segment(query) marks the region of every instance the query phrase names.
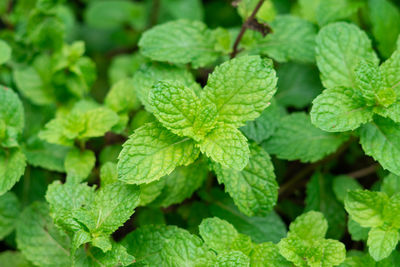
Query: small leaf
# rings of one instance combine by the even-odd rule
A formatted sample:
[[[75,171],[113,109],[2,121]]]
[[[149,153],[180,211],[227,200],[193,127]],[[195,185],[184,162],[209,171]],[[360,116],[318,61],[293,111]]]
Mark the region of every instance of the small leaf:
[[[86,179],[90,174],[95,164],[95,156],[94,152],[90,150],[86,150],[82,151],[76,148],[69,151],[65,159],[65,170],[67,174],[67,180],[75,183],[79,183]]]
[[[12,188],[16,182],[18,182],[20,178],[24,173],[26,165],[26,161],[25,156],[19,148],[13,148],[8,150],[0,150],[0,196]]]
[[[368,236],[368,240],[367,242],[369,253],[375,261],[379,261],[383,259],[388,257],[396,247],[398,242],[400,238],[400,233],[399,235],[398,229],[377,227],[370,230]]]
[[[1,40],[0,41],[0,65],[3,64],[9,60],[10,60],[12,51],[10,47],[5,41]]]
[[[7,192],[7,193],[1,196],[0,197],[0,240],[1,240],[8,235],[14,230],[15,226],[19,213],[19,201],[15,194],[12,192]]]

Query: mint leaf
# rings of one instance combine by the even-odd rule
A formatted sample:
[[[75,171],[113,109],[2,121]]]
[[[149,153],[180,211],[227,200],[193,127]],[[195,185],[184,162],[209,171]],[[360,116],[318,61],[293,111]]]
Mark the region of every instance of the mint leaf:
[[[268,56],[279,62],[295,61],[304,62],[314,62],[315,58],[315,45],[316,29],[313,24],[300,18],[289,15],[281,15],[271,22],[272,33],[267,35],[265,38],[258,37],[254,46],[250,49],[267,56]]]
[[[270,157],[263,149],[256,145],[251,145],[249,162],[244,169],[240,171],[229,169],[225,169],[220,166],[215,166],[215,169],[219,183],[223,183],[225,185],[225,189],[233,199],[239,210],[248,216],[260,215],[264,215],[268,213],[276,203],[278,187],[275,177],[274,170]]]
[[[183,138],[173,134],[158,124],[154,123],[149,123],[138,129],[128,140],[123,146],[123,149],[119,155],[118,170],[120,180],[128,183],[139,184],[148,183],[157,180],[173,171],[178,166],[191,164],[198,156],[199,152],[192,140],[188,138]]]
[[[197,21],[181,20],[177,20],[158,25],[147,31],[143,34],[139,42],[140,52],[145,56],[157,61],[170,62],[177,64],[182,64],[191,63],[196,68],[208,65],[214,62],[217,58],[219,54],[213,49],[216,41],[212,38],[213,36],[204,23]]]
[[[250,256],[250,266],[259,267],[263,267],[267,263],[271,265],[272,266],[287,267],[291,266],[291,263],[286,260],[279,252],[278,246],[277,245],[272,243],[273,242],[265,242],[267,243],[262,243],[255,246]]]
[[[378,192],[373,192],[365,190],[357,190],[348,192],[344,202],[346,211],[350,214],[353,220],[357,222],[364,227],[375,227],[383,225],[383,214],[382,216],[384,206],[388,203],[388,197],[384,193]]]
[[[7,150],[0,150],[0,196],[12,188],[16,182],[18,182],[20,178],[24,173],[26,165],[26,161],[25,156],[20,149],[16,148],[12,148]]]
[[[223,167],[239,171],[243,169],[248,163],[250,153],[246,137],[238,130],[232,126],[229,125],[219,124],[199,143],[200,150],[204,153],[214,161],[222,165]]]
[[[210,75],[202,96],[208,101],[216,105],[218,115],[216,120],[236,127],[244,125],[246,121],[253,120],[258,117],[261,113],[269,104],[269,102],[276,90],[276,85],[277,79],[270,60],[266,60],[262,59],[258,56],[243,56],[226,62],[216,67],[212,74]]]
[[[5,251],[0,253],[0,263],[1,261],[3,265],[4,263],[4,267],[16,267],[14,266],[21,267],[33,267],[33,265],[26,260],[26,259],[21,252],[12,251],[8,250],[10,251]]]
[[[378,48],[381,53],[385,58],[389,57],[392,52],[396,49],[396,41],[400,32],[400,12],[398,8],[392,2],[385,0],[372,0],[368,2],[369,6],[369,16],[371,20],[372,26],[372,32],[374,36],[378,43]]]
[[[366,100],[369,105],[374,105],[376,101],[376,95],[381,88],[383,84],[383,78],[378,65],[371,62],[367,62],[363,60],[361,60],[355,70],[355,81],[358,91],[360,91],[360,95]]]
[[[396,247],[398,242],[400,239],[400,234],[398,229],[388,228],[382,227],[378,227],[370,230],[368,234],[368,240],[367,242],[369,253],[375,261],[379,261],[383,259],[388,257]]]
[[[10,60],[12,51],[10,47],[5,41],[1,40],[0,41],[0,65],[5,63]]]
[[[127,112],[138,109],[140,105],[139,101],[136,95],[134,83],[132,79],[122,79],[113,85],[110,90],[106,96],[105,101],[105,105],[116,112],[120,113]]]
[[[86,150],[82,151],[76,148],[72,148],[66,156],[64,166],[65,164],[65,170],[67,174],[67,180],[72,182],[79,183],[87,178],[90,174],[95,164],[95,156],[94,152],[90,150]]]
[[[3,124],[5,128],[3,134],[0,133],[0,146],[8,147],[12,147],[17,146],[18,142],[17,140],[18,134],[22,133],[24,126],[24,110],[21,102],[18,96],[15,92],[8,88],[0,85],[0,125]]]
[[[388,59],[380,66],[380,70],[384,79],[384,86],[387,87],[391,88],[395,91],[397,96],[399,96],[400,94],[400,89],[399,82],[400,84],[400,79],[397,74],[400,69],[400,65],[399,61],[400,57],[400,49],[398,48],[397,50],[393,52],[389,59]]]
[[[360,142],[365,153],[371,156],[381,164],[383,168],[387,169],[395,174],[400,175],[400,166],[398,156],[399,155],[400,144],[398,144],[400,136],[399,124],[392,121],[392,120],[380,117],[375,117],[374,122],[364,125],[360,130]]]
[[[36,265],[43,266],[72,266],[70,251],[70,241],[67,235],[63,233],[52,223],[52,218],[48,215],[49,210],[46,204],[41,202],[36,202],[25,208],[20,217],[17,224],[16,239],[18,247],[27,259]]]
[[[336,21],[343,20],[349,18],[360,9],[363,5],[362,1],[354,0],[324,0],[319,2],[319,4],[316,10],[316,18],[320,26],[323,26],[329,23]]]
[[[327,155],[334,152],[347,138],[347,137],[325,132],[312,125],[310,117],[303,113],[297,112],[284,117],[280,120],[276,132],[263,145],[268,152],[277,156],[278,158],[290,160],[299,160],[303,162],[314,162],[323,158]]]
[[[339,87],[331,89],[325,89],[322,94],[313,100],[313,106],[310,114],[312,123],[319,128],[328,132],[341,132],[353,130],[359,127],[359,126],[372,120],[373,113],[372,112],[372,108],[363,105],[354,99],[354,90]]]
[[[7,193],[1,196],[0,197],[0,240],[1,240],[8,235],[14,230],[15,226],[19,213],[19,201],[17,197],[14,193],[10,192],[7,192]]]
[[[400,192],[400,177],[391,173],[385,177],[381,185],[381,191],[385,193],[390,197],[394,195],[399,192]]]
[[[321,29],[316,39],[316,58],[318,67],[321,73],[321,79],[324,86],[329,89],[340,86],[355,88],[355,75],[354,70],[361,59],[363,59],[377,64],[378,59],[371,46],[371,42],[365,33],[356,26],[352,24],[341,22],[337,22],[326,26]]]
[[[246,255],[239,251],[233,251],[229,252],[225,252],[220,254],[219,253],[215,261],[215,265],[218,266],[224,267],[237,266],[241,267],[250,266],[250,260]]]
[[[362,189],[362,187],[358,182],[357,180],[351,177],[345,175],[341,175],[334,178],[332,182],[332,187],[333,191],[335,194],[337,199],[342,203],[344,203],[344,201],[348,192],[353,190]]]

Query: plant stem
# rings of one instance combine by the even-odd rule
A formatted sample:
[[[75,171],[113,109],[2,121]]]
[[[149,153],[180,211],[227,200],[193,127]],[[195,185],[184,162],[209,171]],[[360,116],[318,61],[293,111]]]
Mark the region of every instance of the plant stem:
[[[373,173],[377,171],[376,170],[379,166],[379,164],[374,164],[372,165],[367,167],[347,174],[346,175],[351,177],[355,179],[361,178]]]
[[[233,46],[233,50],[230,56],[231,59],[235,57],[238,53],[238,47],[243,36],[247,29],[249,24],[255,17],[257,13],[261,7],[265,0],[260,0],[257,4],[255,8],[251,14],[242,25],[241,29],[235,41]]]

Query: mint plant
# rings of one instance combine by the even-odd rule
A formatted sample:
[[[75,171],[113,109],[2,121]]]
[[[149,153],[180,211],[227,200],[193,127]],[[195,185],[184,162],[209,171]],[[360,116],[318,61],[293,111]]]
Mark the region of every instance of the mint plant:
[[[190,0],[152,0],[138,1],[116,0],[52,0],[2,0],[0,4],[0,266],[81,267],[151,266],[330,267],[398,266],[400,261],[400,7],[397,0],[297,0],[289,1],[267,0],[212,1]]]

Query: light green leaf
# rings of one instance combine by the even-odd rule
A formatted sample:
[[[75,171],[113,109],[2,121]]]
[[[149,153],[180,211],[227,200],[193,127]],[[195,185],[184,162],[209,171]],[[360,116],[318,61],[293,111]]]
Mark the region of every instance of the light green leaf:
[[[119,81],[113,85],[108,93],[105,98],[105,105],[116,112],[127,112],[138,109],[140,105],[140,103],[136,95],[135,86],[132,79],[125,78]]]
[[[79,134],[78,138],[80,139],[93,137],[103,136],[106,132],[110,130],[112,126],[118,122],[118,116],[111,110],[107,108],[103,107],[92,109],[88,111],[83,114],[86,123],[86,127],[84,132]]]
[[[387,87],[391,88],[395,91],[397,96],[400,97],[400,78],[398,74],[400,70],[400,48],[399,48],[395,51],[394,51],[390,58],[385,61],[380,67],[380,70],[384,79],[384,86]]]
[[[264,215],[271,211],[277,201],[278,185],[275,178],[274,169],[269,155],[260,147],[256,145],[251,145],[249,162],[242,171],[240,171],[229,169],[225,169],[219,165],[215,166],[215,169],[219,183],[223,183],[225,186],[225,190],[230,194],[239,210],[248,216],[260,215]]]
[[[265,242],[267,243],[262,243],[255,246],[250,256],[251,263],[250,261],[250,263],[252,267],[290,267],[291,263],[286,260],[279,252],[277,245],[272,243],[273,242]]]
[[[9,45],[4,41],[0,39],[0,65],[3,64],[9,60],[10,60],[12,51]]]
[[[395,175],[391,173],[385,177],[381,185],[381,191],[385,193],[390,197],[394,195],[399,192],[400,192],[400,176]]]
[[[214,263],[215,265],[213,266],[224,267],[246,267],[250,266],[250,260],[246,255],[239,251],[232,251],[230,252],[226,252],[219,254],[218,255]]]
[[[96,160],[94,152],[90,150],[86,150],[82,151],[76,148],[69,151],[65,159],[65,170],[67,174],[67,180],[75,183],[79,183],[86,179],[90,174],[95,164],[95,160]]]
[[[324,216],[321,212],[314,211],[310,211],[299,216],[289,225],[289,230],[292,235],[293,233],[301,239],[307,240],[318,239],[324,238],[328,229],[328,225],[327,221]]]
[[[208,263],[215,258],[214,254],[205,246],[200,238],[191,234],[187,231],[176,227],[177,226],[152,225],[148,225],[139,228],[126,236],[123,241],[122,244],[127,247],[127,251],[135,257],[137,263],[142,265],[166,267],[193,266],[207,266]]]
[[[360,131],[360,142],[365,153],[366,154],[371,156],[380,163],[382,167],[392,172],[397,175],[400,175],[400,124],[392,121],[392,120],[380,117],[375,117],[373,122],[370,123],[363,126]]]
[[[345,198],[348,192],[360,189],[362,189],[362,187],[357,181],[357,180],[351,177],[344,175],[339,175],[341,176],[334,177],[332,185],[333,192],[335,193],[337,199],[342,203],[344,203]]]
[[[383,117],[388,118],[392,120],[397,123],[400,123],[400,102],[396,102],[388,106],[376,106],[374,107],[373,112]],[[388,101],[389,103],[396,99],[393,98],[394,95],[393,92],[390,88],[389,91],[392,91],[390,94],[389,92],[388,98],[382,100],[384,102]],[[383,88],[383,90],[387,89],[389,88]]]
[[[243,169],[248,163],[250,153],[246,137],[238,130],[232,126],[228,125],[219,124],[206,136],[204,140],[199,143],[200,149],[204,153],[214,161],[222,165],[223,167],[239,171]]]
[[[0,253],[0,262],[2,262],[3,266],[4,267],[35,267],[29,262],[28,262],[21,252],[13,251],[8,250]]]
[[[16,182],[18,182],[20,178],[24,173],[26,165],[26,161],[25,156],[20,149],[16,148],[10,148],[12,149],[5,150],[1,149],[0,152],[0,196],[12,188]]]
[[[350,17],[359,10],[363,6],[363,2],[359,0],[325,0],[321,1],[316,10],[316,18],[320,26],[323,26],[332,22],[342,20],[348,19]]]
[[[196,83],[193,76],[189,71],[185,69],[172,66],[165,64],[157,63],[143,65],[134,75],[133,78],[133,82],[138,97],[147,110],[151,112],[151,107],[148,96],[151,89],[157,82],[164,80],[169,80],[182,83],[184,85],[196,91],[200,90],[200,86]]]
[[[9,88],[0,85],[0,120],[5,124],[7,132],[14,132],[18,134],[22,132],[24,125],[24,110],[21,102],[18,96],[14,91]],[[2,136],[0,136],[0,144],[5,141],[2,140]],[[12,137],[16,136],[9,136]],[[16,142],[16,140],[13,141]]]
[[[311,178],[307,185],[307,189],[306,191],[307,195],[305,201],[306,204],[305,211],[313,210],[322,212],[327,220],[329,227],[328,226],[327,236],[331,238],[337,239],[341,239],[345,231],[346,227],[346,214],[344,209],[342,205],[336,198],[333,192],[332,187],[332,177],[326,176],[321,175],[323,174],[316,172]]]
[[[282,108],[278,105],[274,99],[271,100],[271,105],[264,110],[259,117],[252,121],[248,121],[245,126],[241,127],[240,129],[248,138],[260,143],[265,140],[269,138],[275,131],[279,123],[279,118],[283,116]]]
[[[276,90],[276,84],[277,82],[276,75],[270,60],[265,60],[258,56],[243,56],[226,62],[218,66],[209,77],[207,84],[202,95],[207,101],[215,104],[218,112],[217,121],[237,127],[244,125],[246,121],[253,120],[259,116],[264,109],[268,106],[271,99]]]
[[[134,184],[138,184],[149,183],[159,179],[165,175],[170,174],[177,166],[188,165],[194,161],[198,156],[199,150],[191,139],[187,138],[182,138],[173,134],[157,123],[149,123],[140,128],[124,143],[123,148],[119,156],[118,169],[119,179],[124,182]]]
[[[139,42],[140,51],[143,55],[156,61],[171,62],[177,64],[181,64],[192,63],[193,67],[197,68],[211,64],[218,58],[219,53],[213,50],[216,42],[213,38],[212,32],[208,29],[206,25],[199,21],[177,20],[158,25],[147,31],[143,34]]]
[[[371,42],[366,34],[355,25],[343,22],[338,22],[327,25],[320,30],[316,39],[316,58],[318,67],[321,73],[321,79],[324,86],[329,89],[340,86],[355,88],[355,75],[354,70],[361,59],[377,64],[378,63],[378,59],[371,46]]]
[[[316,28],[312,23],[297,17],[289,15],[280,15],[275,20],[270,23],[273,32],[264,38],[259,37],[254,46],[249,48],[258,53],[269,56],[279,62],[295,61],[304,62],[314,62],[315,58],[315,46]]]
[[[303,162],[315,162],[336,151],[341,144],[346,141],[347,137],[325,132],[315,127],[311,122],[310,117],[304,113],[296,112],[284,117],[280,120],[276,131],[262,146],[270,153],[278,156],[278,158],[290,160],[299,160]]]
[[[314,99],[312,109],[310,113],[312,123],[319,128],[325,131],[332,132],[341,132],[354,130],[362,124],[366,123],[372,120],[373,113],[372,112],[372,108],[363,105],[355,99],[353,90],[340,87],[330,89],[325,89],[321,95]]]
[[[18,199],[15,194],[11,192],[7,192],[7,193],[1,196],[0,197],[0,240],[1,240],[8,235],[14,230],[15,226],[19,213],[19,203]]]
[[[52,223],[52,219],[49,215],[49,209],[45,203],[35,202],[29,206],[23,211],[17,224],[16,236],[16,240],[18,247],[27,259],[36,265],[47,267],[68,267],[72,266],[70,251],[70,241],[67,235],[63,233]]]
[[[362,98],[366,100],[368,105],[375,105],[376,101],[376,95],[382,86],[383,84],[383,78],[378,65],[373,63],[362,60],[361,59],[355,70],[355,81],[357,92]]]
[[[376,227],[378,228],[373,228],[369,231],[367,244],[368,246],[369,253],[375,261],[379,261],[383,259],[388,257],[396,247],[397,244],[400,238],[400,233],[399,235],[398,229],[390,228]]]
[[[190,197],[203,183],[207,179],[208,170],[206,165],[203,161],[198,161],[186,167],[179,167],[174,170],[171,174],[162,178],[164,181],[159,194],[151,204],[152,206],[154,205],[162,207],[167,207],[174,204],[177,204]]]
[[[53,218],[55,223],[62,228],[67,231],[75,231],[80,229],[81,227],[76,221],[73,217],[74,212],[80,208],[93,202],[94,196],[94,187],[90,187],[86,184],[81,184],[69,183],[61,184],[58,180],[49,185],[46,194],[46,200],[49,204],[52,218]]]
[[[101,166],[100,171],[100,180],[101,186],[105,186],[105,185],[114,183],[118,181],[118,177],[117,164],[113,162],[107,162]]]
[[[396,41],[400,32],[400,12],[397,6],[390,1],[384,0],[368,0],[369,12],[369,16],[371,20],[372,26],[372,32],[374,36],[378,43],[378,48],[381,53],[385,58],[389,57],[392,52],[396,49]]]
[[[168,178],[173,175],[175,171],[181,167],[178,167],[177,169],[169,175],[167,175],[158,180],[156,180],[147,184],[145,183],[140,185],[140,206],[145,206],[154,201],[162,192],[166,183]]]
[[[169,81],[163,81],[155,84],[149,94],[149,98],[151,109],[156,118],[162,123],[162,125],[174,133],[180,136],[187,136],[199,140],[203,138],[203,136],[199,136],[195,127],[196,120],[198,120],[197,115],[200,105],[200,100],[192,89],[187,87],[180,83]]]
[[[363,227],[375,227],[383,225],[383,217],[382,215],[384,206],[388,203],[388,198],[386,194],[379,192],[373,192],[366,190],[357,190],[348,192],[344,202],[346,211],[350,214],[353,220],[357,222]]]
[[[392,226],[399,230],[400,226],[400,192],[399,192],[394,195],[390,197],[390,199],[388,203],[384,208],[383,213],[383,219],[387,225],[388,225]]]

